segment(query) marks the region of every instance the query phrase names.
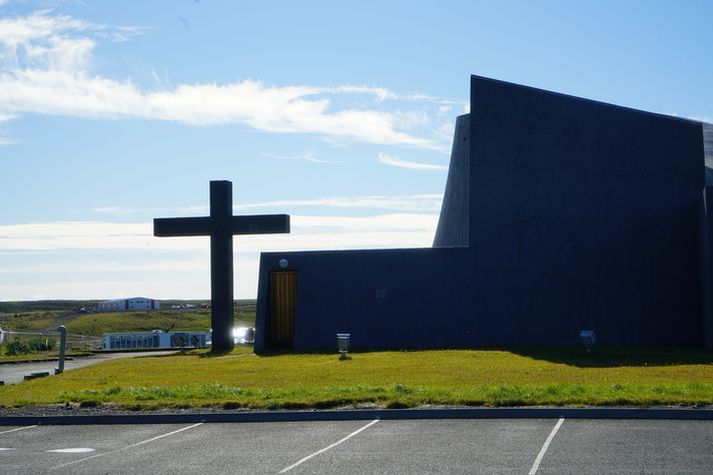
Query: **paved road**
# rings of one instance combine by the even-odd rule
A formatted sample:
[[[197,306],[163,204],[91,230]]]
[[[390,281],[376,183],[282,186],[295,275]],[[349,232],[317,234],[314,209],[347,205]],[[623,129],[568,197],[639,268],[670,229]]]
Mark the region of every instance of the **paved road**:
[[[45,371],[54,374],[54,370],[57,366],[57,361],[52,361],[48,362],[23,363],[15,364],[8,364],[0,365],[0,381],[4,381],[7,384],[14,384],[22,381],[25,375],[35,372],[40,372]],[[65,370],[69,370],[94,364],[103,361],[114,359],[141,356],[157,356],[172,353],[176,351],[167,351],[157,352],[154,351],[150,352],[109,353],[85,358],[78,358],[65,361]]]
[[[713,421],[673,421],[549,420],[444,420],[309,422],[220,424],[0,427],[0,473],[119,473],[138,472],[173,473],[182,472],[213,473],[456,473],[710,473],[713,466]]]

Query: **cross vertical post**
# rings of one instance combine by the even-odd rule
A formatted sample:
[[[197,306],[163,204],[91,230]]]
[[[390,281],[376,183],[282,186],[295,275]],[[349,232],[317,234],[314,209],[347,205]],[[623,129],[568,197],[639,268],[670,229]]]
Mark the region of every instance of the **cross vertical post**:
[[[210,236],[211,262],[211,307],[212,347],[214,351],[228,351],[234,347],[233,326],[233,308],[234,304],[233,283],[233,235],[246,234],[290,233],[290,215],[232,216],[232,183],[228,181],[210,181],[210,217],[170,218],[154,218],[154,236],[162,237],[179,236]]]
[[[210,217],[214,224],[214,228],[210,235],[211,249],[211,307],[212,343],[213,349],[232,349],[234,344],[233,333],[234,278],[233,269],[233,237],[228,228],[232,217],[232,184],[227,181],[211,181],[210,186]]]

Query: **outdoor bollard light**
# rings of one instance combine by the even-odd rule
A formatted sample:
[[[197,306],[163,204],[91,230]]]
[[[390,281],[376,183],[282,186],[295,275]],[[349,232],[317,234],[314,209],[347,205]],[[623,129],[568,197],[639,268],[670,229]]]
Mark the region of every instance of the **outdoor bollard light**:
[[[350,340],[350,333],[337,333],[337,339],[338,349],[340,356],[340,360],[344,360],[347,359],[347,354],[349,350]]]
[[[591,353],[593,347],[596,342],[596,336],[594,331],[590,330],[581,330],[580,333],[580,339],[582,343],[585,348],[587,353]]]
[[[64,368],[65,353],[65,349],[67,333],[66,329],[64,325],[60,325],[57,329],[60,334],[59,357],[58,364],[58,368],[55,368],[55,374],[59,374],[63,372]]]

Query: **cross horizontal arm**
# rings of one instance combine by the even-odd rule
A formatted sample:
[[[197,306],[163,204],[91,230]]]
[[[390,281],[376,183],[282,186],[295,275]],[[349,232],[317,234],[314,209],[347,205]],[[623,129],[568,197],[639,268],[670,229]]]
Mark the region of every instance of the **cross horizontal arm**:
[[[290,215],[285,215],[275,214],[272,215],[233,216],[231,220],[229,228],[230,234],[261,234],[290,233]]]
[[[154,236],[159,237],[190,236],[203,236],[211,234],[211,219],[208,217],[190,217],[186,218],[158,218],[154,219]]]

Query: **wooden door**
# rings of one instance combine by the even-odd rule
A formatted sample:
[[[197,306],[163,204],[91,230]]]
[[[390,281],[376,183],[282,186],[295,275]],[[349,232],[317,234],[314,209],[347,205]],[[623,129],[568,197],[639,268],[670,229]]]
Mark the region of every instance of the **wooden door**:
[[[271,294],[271,346],[276,347],[292,347],[295,310],[296,288],[296,271],[275,271],[270,274],[271,282],[270,290]]]

